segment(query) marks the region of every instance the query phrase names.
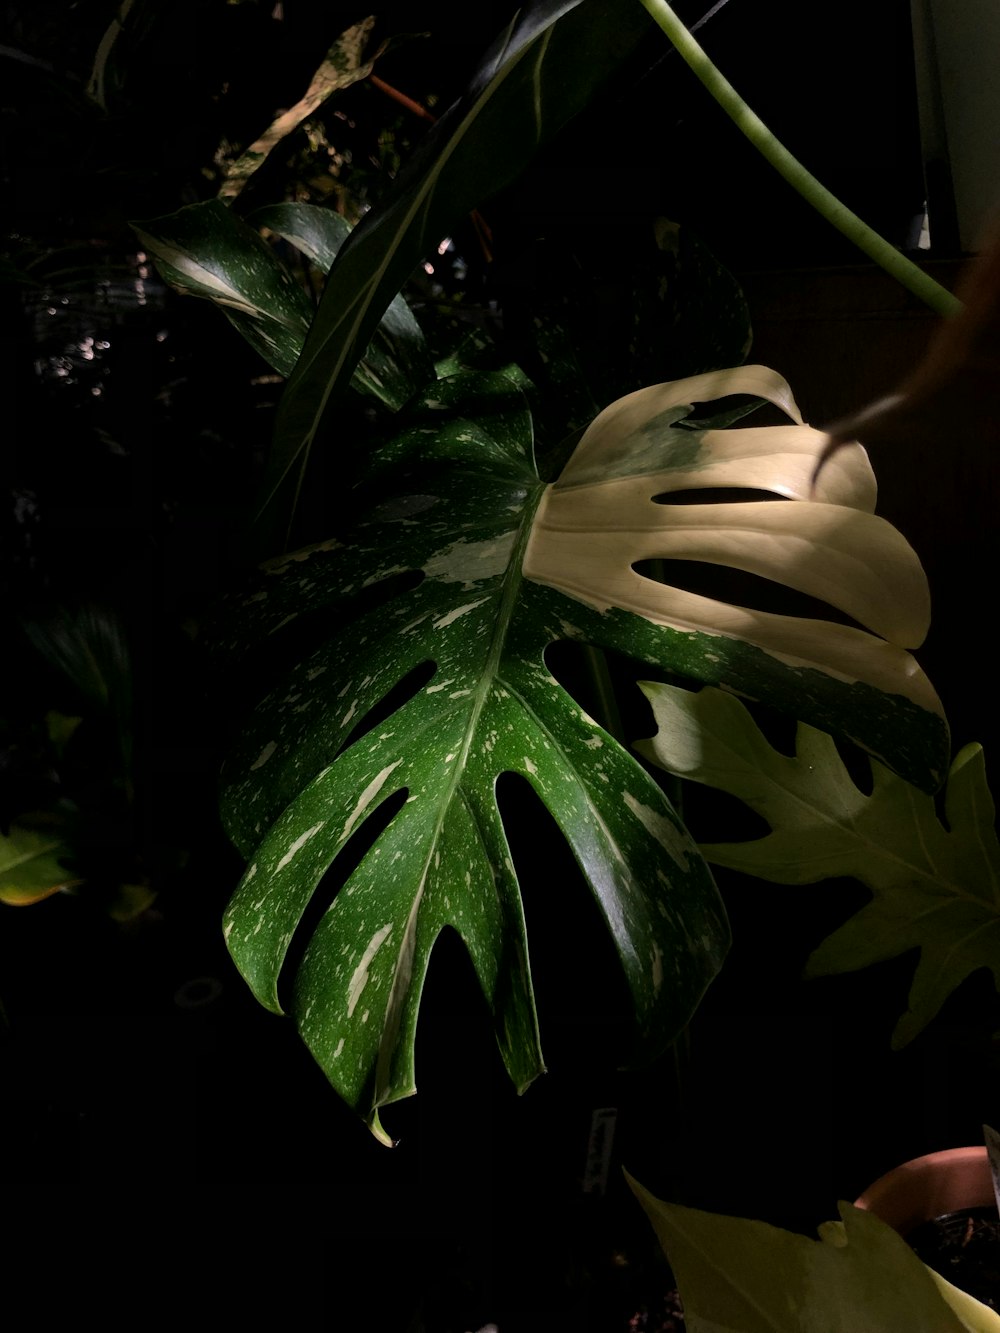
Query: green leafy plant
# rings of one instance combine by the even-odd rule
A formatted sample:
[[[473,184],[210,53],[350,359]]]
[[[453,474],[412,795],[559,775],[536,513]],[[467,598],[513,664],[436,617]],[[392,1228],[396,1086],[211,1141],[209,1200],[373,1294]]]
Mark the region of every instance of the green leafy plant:
[[[352,229],[345,219],[328,209],[293,202],[257,209],[246,222],[217,199],[187,207],[168,217],[133,225],[138,237],[155,261],[161,274],[179,292],[212,301],[272,368],[285,376],[294,368],[302,351],[315,311],[306,291],[263,238],[259,228],[289,243],[325,277]],[[424,336],[404,299],[397,295],[389,305],[351,376],[351,388],[397,411],[435,374]]]
[[[280,205],[242,222],[218,201],[139,225],[139,234],[173,284],[214,300],[274,367],[288,374],[257,519],[264,547],[286,544],[303,488],[312,485],[315,443],[335,420],[349,381],[394,414],[369,457],[345,459],[341,476],[359,516],[328,541],[268,565],[215,633],[220,661],[236,665],[254,643],[273,644],[295,623],[311,624],[319,643],[258,708],[224,774],[223,819],[250,865],[225,917],[229,948],[261,1002],[287,1008],[331,1082],[385,1140],[379,1109],[414,1090],[414,1041],[421,991],[434,941],[447,926],[462,936],[493,1018],[498,1043],[514,1083],[523,1089],[543,1067],[520,892],[494,790],[500,774],[515,773],[532,786],[570,846],[616,946],[636,1017],[635,1059],[655,1057],[685,1025],[726,952],[727,924],[709,874],[661,788],[551,675],[545,653],[560,641],[609,649],[678,675],[728,687],[860,742],[928,792],[942,781],[948,734],[935,694],[908,652],[925,635],[929,603],[920,565],[900,535],[873,514],[874,478],[860,449],[842,451],[812,484],[825,437],[805,426],[785,382],[760,366],[714,372],[629,393],[598,414],[553,482],[541,470],[523,370],[466,371],[461,354],[432,365],[421,333],[396,291],[449,223],[514,175],[537,145],[579,108],[647,26],[639,7],[543,3],[521,12],[481,64],[466,95],[431,131],[422,148],[353,233],[323,210]],[[665,558],[734,567],[833,606],[853,623],[759,611],[670,585]],[[775,403],[794,425],[719,430],[747,408],[699,420],[691,409],[735,394]],[[329,276],[317,311],[250,222],[287,241]],[[671,503],[671,493],[748,487],[761,498],[699,505]],[[295,975],[286,985],[281,969],[305,917],[308,939]],[[310,900],[334,896],[318,920]]]
[[[639,750],[671,773],[735,795],[762,816],[773,828],[769,836],[748,842],[702,845],[708,861],[782,884],[807,884],[831,877],[851,876],[872,890],[873,900],[826,940],[807,961],[807,977],[852,970],[917,949],[921,950],[906,1011],[892,1036],[895,1048],[906,1044],[930,1022],[948,996],[971,972],[987,967],[1000,985],[1000,851],[994,825],[995,813],[980,745],[966,745],[952,764],[944,796],[943,821],[932,799],[872,758],[870,795],[857,788],[830,736],[800,723],[794,756],[783,755],[770,745],[743,704],[712,689],[695,694],[663,683],[643,686],[653,708],[659,732]]]
[[[0,901],[13,906],[30,905],[56,893],[73,887],[81,882],[64,864],[72,855],[72,848],[58,832],[45,832],[24,822],[9,825],[7,835],[0,835]]]
[[[717,430],[687,422],[693,402],[749,391],[799,414],[783,380],[758,366],[640,390],[599,414],[556,481],[546,485],[532,466],[530,413],[519,388],[503,375],[457,374],[440,381],[411,409],[409,429],[373,454],[361,487],[371,509],[342,539],[267,565],[216,636],[229,662],[306,614],[329,625],[328,642],[302,661],[258,709],[225,772],[223,811],[229,832],[251,863],[225,919],[230,949],[261,1002],[279,1010],[278,979],[293,935],[324,874],[381,804],[395,797],[391,817],[316,925],[293,983],[291,1007],[303,1036],[339,1091],[383,1137],[378,1108],[414,1090],[413,1047],[420,992],[434,940],[449,925],[468,947],[511,1075],[521,1088],[543,1068],[517,880],[495,802],[500,773],[516,772],[534,787],[574,852],[617,949],[637,1017],[639,1059],[658,1054],[686,1022],[725,953],[727,931],[714,888],[676,815],[655,783],[571,698],[546,667],[545,651],[560,640],[594,644],[704,680],[723,681],[817,720],[868,735],[908,773],[933,787],[946,733],[933,692],[899,641],[920,638],[927,609],[919,564],[897,532],[870,513],[871,473],[859,449],[837,457],[816,500],[805,499],[824,436],[803,425]],[[702,559],[763,571],[848,610],[881,634],[805,618],[753,613],[658,583],[632,569],[642,558],[695,553]],[[673,508],[656,497],[750,479],[787,499]]]
[[[923,1265],[901,1237],[875,1216],[843,1202],[839,1204],[840,1221],[823,1224],[818,1241],[756,1221],[717,1215],[662,1202],[629,1177],[629,1184],[649,1218],[674,1271],[684,1303],[686,1327],[698,1333],[819,1333],[857,1333],[895,1333],[904,1328],[915,1333],[993,1333],[1000,1328],[1000,1316]]]

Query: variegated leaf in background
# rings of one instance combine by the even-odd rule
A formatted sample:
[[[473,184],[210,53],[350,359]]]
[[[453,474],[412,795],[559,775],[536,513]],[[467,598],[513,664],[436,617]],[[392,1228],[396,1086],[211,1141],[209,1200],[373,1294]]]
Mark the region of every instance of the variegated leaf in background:
[[[275,435],[255,520],[261,556],[288,549],[298,501],[320,424],[335,407],[386,308],[413,271],[458,221],[515,178],[541,145],[588,103],[597,89],[652,28],[640,4],[582,3],[578,0],[541,0],[518,10],[472,75],[466,94],[440,118],[375,207],[362,219],[333,267],[306,344],[281,401]]]
[[[303,287],[296,283],[261,236],[217,199],[187,206],[172,214],[131,224],[138,238],[165,281],[184,294],[206,298],[221,308],[234,327],[274,369],[284,376],[290,375],[306,338],[313,315],[313,306]]]
[[[277,145],[318,109],[332,94],[370,75],[380,51],[368,52],[369,39],[375,24],[375,17],[369,16],[340,34],[315,72],[306,91],[298,102],[277,116],[268,128],[227,168],[218,198],[225,200],[235,199]]]
[[[421,329],[403,297],[396,295],[385,311],[351,379],[352,388],[379,400],[392,410],[398,410],[421,388],[434,377],[434,366]],[[340,247],[351,233],[350,224],[329,209],[306,204],[288,203],[261,208],[252,214],[253,223],[281,237],[305,255],[325,275],[329,273]]]
[[[165,281],[184,294],[209,299],[222,310],[245,339],[282,375],[289,376],[302,350],[315,311],[308,296],[257,230],[216,200],[188,206],[170,215],[132,225]],[[422,332],[404,300],[397,296],[389,305],[351,379],[352,387],[397,411],[433,374],[433,365]],[[327,208],[304,204],[281,204],[258,209],[251,221],[294,246],[325,275],[351,230],[347,221]]]
[[[498,1043],[515,1084],[524,1088],[543,1067],[520,894],[494,792],[500,774],[515,773],[535,789],[569,844],[619,955],[636,1016],[636,1058],[657,1055],[686,1022],[726,953],[725,917],[705,865],[655,782],[556,682],[545,663],[546,648],[563,639],[615,648],[650,664],[753,693],[795,714],[837,722],[931,783],[945,735],[932,692],[907,654],[863,631],[756,615],[668,589],[633,572],[632,562],[682,543],[698,557],[768,567],[792,584],[820,582],[824,596],[878,622],[918,633],[926,599],[915,558],[895,532],[866,511],[874,489],[862,451],[843,451],[823,475],[821,497],[747,506],[753,522],[737,522],[730,506],[705,506],[695,532],[687,511],[654,503],[668,487],[739,485],[747,475],[790,496],[805,495],[823,436],[801,425],[761,430],[685,430],[679,423],[693,401],[736,393],[757,393],[798,414],[784,381],[758,366],[632,394],[597,418],[556,484],[543,485],[533,467],[531,422],[523,395],[501,375],[455,375],[432,388],[406,431],[371,460],[370,509],[343,541],[327,543],[267,567],[217,635],[220,657],[236,661],[301,619],[329,623],[328,638],[257,708],[225,772],[223,812],[231,836],[251,863],[225,917],[229,948],[260,1001],[279,1010],[278,981],[292,938],[320,882],[385,801],[390,818],[316,924],[288,993],[298,1028],[334,1085],[383,1138],[379,1108],[415,1091],[414,1040],[420,995],[435,938],[449,925],[462,937],[493,1016]],[[859,542],[859,559],[844,559],[843,531]]]

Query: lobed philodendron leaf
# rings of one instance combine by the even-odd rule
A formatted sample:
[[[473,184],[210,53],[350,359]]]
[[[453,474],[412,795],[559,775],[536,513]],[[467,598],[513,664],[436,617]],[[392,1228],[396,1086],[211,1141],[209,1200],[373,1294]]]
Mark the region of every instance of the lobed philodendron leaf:
[[[438,121],[378,204],[362,220],[331,273],[305,348],[283,396],[257,517],[261,550],[266,554],[286,547],[316,434],[367,346],[384,310],[416,267],[458,220],[513,180],[541,145],[586,105],[595,90],[628,55],[651,24],[641,5],[573,0],[540,0],[518,10],[473,74],[467,93]]]
[[[980,968],[989,968],[1000,987],[1000,852],[981,746],[967,745],[954,760],[945,794],[945,822],[938,819],[934,800],[872,760],[872,794],[858,790],[829,736],[800,722],[794,758],[776,752],[741,703],[712,689],[696,694],[666,685],[643,686],[653,706],[659,731],[639,749],[667,770],[736,795],[767,820],[773,832],[753,842],[703,845],[708,861],[779,883],[804,884],[835,876],[853,876],[871,889],[874,899],[835,932],[809,957],[807,977],[854,970],[919,948],[920,954],[909,996],[909,1008],[896,1026],[892,1044],[898,1049],[920,1033],[963,979]]]
[[[843,1202],[838,1207],[842,1222],[824,1224],[818,1241],[759,1221],[712,1214],[660,1201],[629,1176],[627,1180],[649,1218],[673,1270],[684,1305],[685,1328],[698,1333],[886,1333],[1000,1333],[1000,1316],[926,1268],[899,1235],[877,1217]]]
[[[937,696],[907,648],[921,643],[929,623],[927,582],[915,554],[897,530],[873,514],[875,483],[865,452],[855,445],[836,476],[823,473],[813,492],[811,474],[826,437],[804,424],[785,381],[763,366],[744,366],[640,390],[607,407],[588,428],[568,464],[539,507],[524,573],[600,610],[611,638],[622,611],[662,627],[661,661],[679,674],[731,687],[830,729],[864,736],[863,744],[921,785],[935,791],[942,782],[948,735]],[[653,558],[706,562],[759,575],[836,607],[867,629],[738,606],[660,583],[636,571],[635,564]],[[684,428],[692,405],[730,394],[750,394],[780,406],[798,424],[733,430]],[[717,488],[748,488],[786,498],[722,504],[669,504],[671,494]],[[619,646],[631,651],[627,633]]]
[[[809,659],[739,638],[726,607],[700,607],[697,626],[662,615],[656,599],[669,592],[632,573],[637,541],[654,554],[671,539],[677,514],[652,502],[674,475],[688,487],[753,467],[776,485],[806,489],[823,436],[795,425],[778,432],[683,430],[677,421],[697,397],[758,391],[794,407],[784,381],[758,367],[658,388],[639,412],[635,394],[597,419],[556,484],[544,486],[533,465],[531,421],[523,395],[504,375],[469,373],[442,380],[425,397],[408,430],[374,454],[367,485],[373,504],[343,541],[328,543],[267,566],[218,636],[219,653],[236,661],[295,622],[329,625],[328,636],[257,709],[224,775],[223,814],[229,832],[250,863],[225,917],[229,949],[261,1002],[280,1011],[278,983],[289,945],[321,881],[384,803],[385,828],[343,859],[355,866],[312,931],[288,994],[298,1028],[334,1085],[382,1137],[378,1108],[414,1092],[414,1038],[421,990],[434,941],[449,926],[463,938],[493,1017],[497,1039],[513,1081],[522,1089],[542,1068],[522,904],[494,791],[500,774],[515,773],[532,786],[570,846],[618,953],[636,1016],[636,1059],[658,1054],[688,1019],[727,950],[727,925],[714,885],[687,834],[654,780],[582,710],[547,670],[545,650],[562,639],[615,648],[647,662],[752,691],[808,716],[845,712],[846,725],[920,770],[920,756],[935,758],[941,728],[911,659],[877,670],[878,686],[846,680],[838,626],[831,627],[833,669],[824,671],[821,627],[811,626]],[[786,508],[842,513],[855,532],[855,510],[829,499],[753,505],[759,545],[771,541],[766,512],[788,558]],[[870,493],[868,466],[858,450],[839,453],[823,476],[826,494],[857,499]],[[804,563],[834,560],[836,526],[830,514],[797,530],[795,556]],[[861,515],[888,543],[875,567],[903,599],[912,581],[892,565],[910,560],[869,513]],[[733,543],[731,514],[719,506],[721,546],[745,557],[753,542]],[[870,588],[855,599],[881,607],[886,598]],[[586,563],[591,581],[569,578],[577,559]],[[564,534],[589,532],[568,557]],[[592,542],[604,553],[596,566],[586,552]],[[886,695],[888,680],[912,697]],[[861,583],[875,579],[862,561]]]

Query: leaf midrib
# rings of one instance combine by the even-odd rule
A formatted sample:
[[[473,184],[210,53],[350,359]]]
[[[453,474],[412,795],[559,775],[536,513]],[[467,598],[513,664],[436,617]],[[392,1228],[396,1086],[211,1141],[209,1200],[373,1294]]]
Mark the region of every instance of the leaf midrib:
[[[524,553],[532,531],[536,511],[548,487],[537,481],[534,497],[528,489],[518,534],[503,581],[503,590],[495,613],[494,626],[484,665],[473,693],[461,746],[438,801],[438,811],[414,898],[396,952],[396,964],[386,1004],[386,1015],[396,1017],[401,1012],[398,1000],[400,986],[409,987],[413,969],[401,967],[404,958],[414,958],[413,936],[417,927],[418,911],[444,822],[458,793],[482,711],[497,675],[502,652],[514,608],[524,577],[522,570]],[[387,1103],[382,1094],[387,1086],[388,1056],[383,1053],[384,1039],[380,1045],[372,1114],[377,1115],[378,1107]]]

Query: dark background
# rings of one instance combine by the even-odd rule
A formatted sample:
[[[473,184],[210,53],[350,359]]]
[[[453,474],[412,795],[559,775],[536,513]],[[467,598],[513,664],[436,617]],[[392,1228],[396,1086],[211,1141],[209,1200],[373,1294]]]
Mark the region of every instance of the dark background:
[[[665,1281],[647,1225],[619,1178],[622,1164],[662,1196],[808,1231],[896,1162],[941,1147],[978,1141],[982,1119],[996,1118],[998,998],[982,976],[969,979],[928,1032],[894,1056],[888,1038],[905,999],[913,958],[805,986],[798,978],[808,952],[866,898],[854,885],[790,890],[719,876],[734,925],[735,949],[676,1056],[637,1074],[615,1069],[622,1029],[605,983],[605,948],[572,871],[538,831],[519,840],[549,1074],[519,1100],[505,1079],[468,965],[454,939],[443,940],[430,973],[418,1042],[419,1096],[386,1114],[398,1148],[380,1149],[330,1089],[289,1025],[259,1009],[227,958],[218,921],[242,867],[215,823],[215,775],[234,723],[233,682],[213,678],[194,633],[205,611],[238,573],[241,523],[261,465],[279,387],[214,309],[166,291],[151,270],[140,279],[128,218],[154,217],[216,192],[213,158],[222,140],[245,144],[300,93],[331,38],[365,9],[285,1],[280,23],[267,5],[186,0],[151,14],[99,109],[83,93],[96,47],[116,7],[4,3],[0,143],[6,256],[36,279],[1,284],[5,424],[1,528],[7,630],[1,701],[4,820],[38,777],[25,736],[49,707],[73,712],[73,688],[37,656],[18,625],[60,608],[95,601],[118,616],[132,656],[137,784],[134,825],[111,838],[114,856],[180,851],[149,910],[121,924],[88,892],[0,912],[0,1179],[13,1186],[185,1188],[197,1200],[284,1189],[321,1197],[324,1234],[357,1241],[326,1290],[328,1307],[374,1283],[384,1328],[407,1328],[420,1300],[430,1333],[498,1321],[500,1329],[625,1328],[628,1311]],[[500,197],[482,206],[496,243],[490,267],[461,231],[472,296],[514,309],[540,239],[590,256],[612,285],[636,235],[660,212],[697,232],[745,285],[757,338],[753,355],[788,375],[808,419],[821,424],[894,384],[927,342],[934,320],[877,274],[760,161],[656,34],[631,68]],[[906,2],[844,4],[827,13],[793,3],[732,0],[698,35],[756,111],[822,180],[893,242],[907,243],[924,197]],[[399,44],[378,62],[377,74],[425,104],[447,106],[509,9],[499,4],[393,6],[378,16],[384,33],[430,33]],[[418,141],[423,126],[366,84],[345,92],[356,198],[376,198],[385,172]],[[929,511],[936,476],[899,460],[875,460],[886,511],[932,564],[962,515]],[[606,1105],[620,1108],[607,1195],[581,1192],[592,1113]],[[934,681],[961,713],[956,740],[978,739],[981,711],[961,698],[969,663],[955,664],[950,644],[936,648]],[[286,155],[260,174],[256,203],[281,197],[282,173],[309,177],[310,165]],[[940,249],[929,257],[953,283],[961,256]],[[576,922],[572,957],[561,947],[565,914]],[[395,1279],[379,1282],[386,1255]]]

